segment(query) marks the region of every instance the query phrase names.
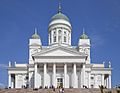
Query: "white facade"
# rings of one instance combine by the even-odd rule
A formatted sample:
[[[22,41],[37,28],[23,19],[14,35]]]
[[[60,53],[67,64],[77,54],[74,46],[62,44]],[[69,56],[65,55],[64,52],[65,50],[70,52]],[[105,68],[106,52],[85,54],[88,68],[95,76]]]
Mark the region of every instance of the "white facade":
[[[55,88],[60,87],[69,88],[73,87],[74,88],[83,88],[83,86],[85,86],[89,88],[98,88],[100,84],[108,88],[111,88],[111,65],[109,62],[109,67],[105,67],[104,63],[102,64],[92,64],[90,58],[90,40],[87,35],[84,32],[79,39],[78,44],[77,46],[72,46],[71,43],[71,39],[72,27],[69,20],[67,16],[65,16],[60,10],[60,6],[57,14],[53,16],[49,24],[48,30],[49,34],[49,42],[48,46],[42,46],[41,40],[35,28],[35,33],[29,41],[29,63],[27,64],[16,64],[16,62],[14,66],[11,65],[11,62],[9,62],[8,75],[8,87],[15,88],[22,88],[23,86],[31,88],[47,87],[54,86]]]

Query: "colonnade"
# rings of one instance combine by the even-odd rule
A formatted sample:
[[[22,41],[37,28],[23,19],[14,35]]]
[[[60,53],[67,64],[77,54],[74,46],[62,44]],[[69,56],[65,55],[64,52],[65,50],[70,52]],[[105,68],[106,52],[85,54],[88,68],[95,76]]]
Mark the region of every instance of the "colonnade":
[[[73,66],[73,73],[72,86],[74,88],[78,88],[78,84],[77,86],[78,81],[76,80],[78,80],[77,77],[77,66],[76,65],[78,64],[74,63]],[[64,68],[63,66],[64,70],[64,78],[63,87],[65,88],[69,88],[68,84],[66,83],[68,83],[67,80],[67,72],[68,74],[67,67],[67,63],[64,63]],[[43,87],[48,86],[47,83],[47,76],[46,78],[47,72],[47,63],[44,63],[43,70],[43,78],[44,76],[43,81]],[[56,65],[57,64],[53,63],[53,70],[52,83],[53,86],[57,87],[56,73]],[[37,76],[37,69],[38,71],[37,65],[39,64],[35,64],[34,78],[34,85],[35,89],[37,86],[36,81],[37,83],[37,79],[35,78],[37,78],[36,74]],[[82,79],[84,79],[80,81],[84,81],[82,83],[82,85],[84,85],[85,77],[85,65],[83,65],[83,67],[81,71],[82,71],[82,77],[83,75]]]

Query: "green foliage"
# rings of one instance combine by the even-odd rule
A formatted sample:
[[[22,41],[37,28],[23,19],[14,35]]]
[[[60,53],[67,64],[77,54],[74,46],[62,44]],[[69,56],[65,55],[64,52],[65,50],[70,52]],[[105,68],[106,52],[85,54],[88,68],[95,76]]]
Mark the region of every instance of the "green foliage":
[[[120,93],[120,90],[117,90],[117,93]]]

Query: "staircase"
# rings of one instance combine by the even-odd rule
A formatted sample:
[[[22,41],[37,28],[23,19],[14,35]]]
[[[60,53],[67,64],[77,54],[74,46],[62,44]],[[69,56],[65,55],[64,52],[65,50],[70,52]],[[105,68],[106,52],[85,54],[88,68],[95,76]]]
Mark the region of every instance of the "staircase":
[[[54,91],[51,89],[40,89],[36,90],[30,89],[0,89],[0,93],[59,93],[59,89],[57,89]],[[82,89],[75,88],[77,89],[74,88],[72,89],[66,89],[65,88],[64,93],[101,93],[100,90],[101,89],[84,89],[80,88]],[[116,89],[108,90],[110,89],[104,89],[104,93],[117,93]],[[112,92],[109,92],[110,91]]]

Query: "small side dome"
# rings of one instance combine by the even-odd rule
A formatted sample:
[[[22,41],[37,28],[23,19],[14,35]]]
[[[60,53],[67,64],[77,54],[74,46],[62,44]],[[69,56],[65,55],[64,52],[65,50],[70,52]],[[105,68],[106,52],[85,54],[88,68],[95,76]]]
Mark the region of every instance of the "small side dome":
[[[83,29],[83,33],[80,37],[80,39],[88,39],[88,37],[85,33],[84,28]]]
[[[32,36],[32,39],[40,39],[40,37],[37,33],[37,29],[35,27],[35,32]]]
[[[85,34],[84,34],[80,36],[80,39],[88,39],[88,36]]]

